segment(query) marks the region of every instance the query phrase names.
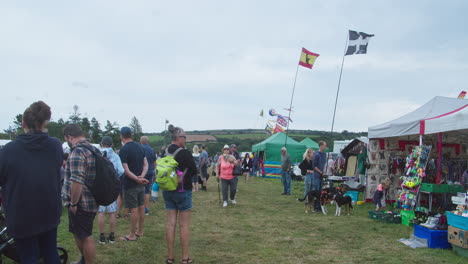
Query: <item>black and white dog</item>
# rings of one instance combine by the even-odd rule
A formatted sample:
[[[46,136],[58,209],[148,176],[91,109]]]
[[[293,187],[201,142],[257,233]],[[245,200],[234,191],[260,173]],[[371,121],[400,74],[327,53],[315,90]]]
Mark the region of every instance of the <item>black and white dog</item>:
[[[326,209],[322,203],[322,198],[321,200],[322,194],[321,196],[322,192],[320,191],[310,191],[301,199],[296,199],[299,201],[305,201],[305,213],[307,213],[310,211],[312,211],[312,207],[314,204],[315,200],[320,200],[321,208],[323,214],[326,214]]]
[[[347,196],[345,196],[342,192],[338,192],[333,196],[332,203],[335,203],[336,207],[336,211],[335,216],[340,216],[341,214],[342,205],[343,207],[344,205],[347,209],[347,214],[350,215],[350,212],[351,214],[353,208],[352,204],[352,200],[351,197]]]

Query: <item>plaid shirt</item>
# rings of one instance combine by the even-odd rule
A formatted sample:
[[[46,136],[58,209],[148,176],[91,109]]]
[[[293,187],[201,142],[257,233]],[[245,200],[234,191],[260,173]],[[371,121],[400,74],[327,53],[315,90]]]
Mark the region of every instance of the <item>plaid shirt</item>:
[[[78,207],[85,211],[91,212],[95,212],[98,210],[98,206],[91,191],[86,185],[92,186],[96,175],[95,158],[90,150],[80,147],[76,148],[73,148],[67,161],[67,165],[65,169],[65,177],[62,191],[62,195],[65,201],[70,201],[71,186],[72,182],[82,184],[82,192],[78,203]],[[82,140],[77,144],[89,144],[87,140]]]

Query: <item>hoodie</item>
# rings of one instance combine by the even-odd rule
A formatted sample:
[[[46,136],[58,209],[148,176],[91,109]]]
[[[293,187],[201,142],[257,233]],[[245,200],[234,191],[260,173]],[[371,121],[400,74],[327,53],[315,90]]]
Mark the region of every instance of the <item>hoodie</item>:
[[[63,162],[63,151],[60,141],[56,138],[49,137],[47,133],[28,133],[19,136],[13,141],[4,146],[0,151],[0,185],[2,189],[3,206],[6,214],[6,222],[8,233],[15,238],[28,238],[51,230],[58,227],[60,219],[62,207],[61,202],[60,173],[60,169]]]
[[[112,148],[101,148],[101,153],[106,156],[109,161],[111,161],[119,177],[123,175],[124,171],[124,170],[120,157],[114,152]]]

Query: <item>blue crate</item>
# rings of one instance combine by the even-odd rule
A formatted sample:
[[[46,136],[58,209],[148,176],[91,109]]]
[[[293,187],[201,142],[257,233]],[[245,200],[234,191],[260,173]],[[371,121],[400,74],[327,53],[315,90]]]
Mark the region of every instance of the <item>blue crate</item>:
[[[357,202],[358,200],[359,192],[357,191],[347,191],[345,194],[345,196],[347,196],[351,197],[353,202]]]
[[[446,213],[448,225],[461,229],[466,230],[468,230],[468,218],[454,214],[448,211],[446,211]]]
[[[446,230],[434,230],[418,225],[414,225],[414,235],[419,238],[427,239],[429,248],[434,248],[447,249],[451,248],[451,244],[448,241],[448,231]]]

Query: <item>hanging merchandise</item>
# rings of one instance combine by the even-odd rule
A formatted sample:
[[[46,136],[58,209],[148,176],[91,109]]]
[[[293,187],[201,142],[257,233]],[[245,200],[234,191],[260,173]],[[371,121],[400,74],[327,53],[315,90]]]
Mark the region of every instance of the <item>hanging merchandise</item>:
[[[413,209],[416,205],[416,201],[423,178],[426,176],[426,165],[428,164],[430,151],[431,151],[431,146],[421,145],[423,146],[415,147],[406,160],[405,172],[405,176],[400,177],[402,182],[401,186],[402,188],[398,196],[399,203],[400,203],[402,208],[409,210]]]

